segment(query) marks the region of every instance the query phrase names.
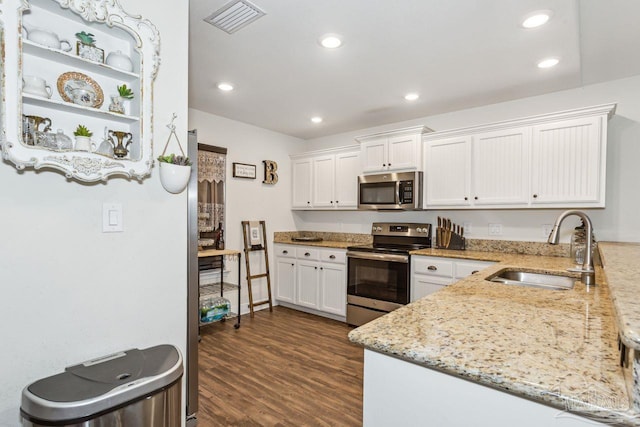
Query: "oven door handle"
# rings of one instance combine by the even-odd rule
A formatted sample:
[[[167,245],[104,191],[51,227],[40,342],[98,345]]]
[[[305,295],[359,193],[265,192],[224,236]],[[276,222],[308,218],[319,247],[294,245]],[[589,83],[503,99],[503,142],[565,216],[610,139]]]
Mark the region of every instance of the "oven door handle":
[[[405,255],[384,254],[367,252],[348,251],[346,255],[351,258],[381,261],[397,262],[402,263],[409,263],[409,256]]]

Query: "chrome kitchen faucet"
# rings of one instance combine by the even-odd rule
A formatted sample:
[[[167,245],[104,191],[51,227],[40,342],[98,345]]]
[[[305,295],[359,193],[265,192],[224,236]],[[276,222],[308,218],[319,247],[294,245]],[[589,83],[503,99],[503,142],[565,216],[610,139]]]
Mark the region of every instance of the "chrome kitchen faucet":
[[[575,215],[581,218],[585,224],[586,246],[583,264],[581,268],[571,268],[567,271],[577,272],[581,272],[581,281],[586,285],[596,286],[595,272],[592,253],[593,245],[592,232],[593,228],[591,220],[584,212],[577,210],[567,210],[559,215],[554,225],[548,238],[548,243],[555,245],[559,244],[559,237],[560,225],[567,216]]]

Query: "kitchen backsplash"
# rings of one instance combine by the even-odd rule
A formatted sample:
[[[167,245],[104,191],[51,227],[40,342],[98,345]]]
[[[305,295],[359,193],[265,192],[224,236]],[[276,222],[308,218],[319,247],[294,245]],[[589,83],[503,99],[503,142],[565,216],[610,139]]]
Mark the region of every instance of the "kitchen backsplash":
[[[552,245],[544,242],[511,241],[505,240],[466,239],[466,250],[489,252],[513,253],[518,254],[563,257],[569,257],[570,253],[570,245],[566,244]]]

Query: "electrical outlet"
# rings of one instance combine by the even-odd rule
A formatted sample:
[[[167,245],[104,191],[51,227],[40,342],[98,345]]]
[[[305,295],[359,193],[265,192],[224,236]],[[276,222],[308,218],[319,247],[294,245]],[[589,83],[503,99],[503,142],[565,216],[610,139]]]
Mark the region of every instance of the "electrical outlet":
[[[489,231],[489,235],[493,236],[497,236],[502,235],[502,224],[496,223],[489,223],[488,225]]]
[[[545,238],[548,238],[552,230],[553,226],[552,224],[543,224],[542,227],[542,233]]]
[[[464,235],[467,236],[472,234],[472,223],[470,222],[464,222],[463,225],[464,231]]]

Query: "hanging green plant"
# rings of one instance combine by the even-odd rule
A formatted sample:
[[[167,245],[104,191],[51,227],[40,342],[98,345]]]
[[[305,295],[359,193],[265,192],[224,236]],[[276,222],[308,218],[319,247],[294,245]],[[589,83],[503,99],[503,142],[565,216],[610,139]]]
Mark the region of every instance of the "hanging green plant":
[[[184,166],[191,166],[191,162],[189,158],[185,156],[177,156],[173,153],[172,153],[168,155],[162,155],[158,157],[158,161],[161,162],[167,163]]]

